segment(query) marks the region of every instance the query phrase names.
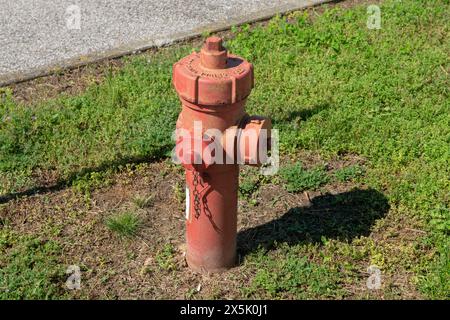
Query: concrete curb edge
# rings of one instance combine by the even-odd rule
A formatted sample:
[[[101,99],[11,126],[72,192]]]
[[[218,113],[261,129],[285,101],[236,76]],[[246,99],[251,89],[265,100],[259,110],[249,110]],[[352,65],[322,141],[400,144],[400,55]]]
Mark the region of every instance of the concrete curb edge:
[[[324,4],[334,0],[309,0],[301,4],[295,3],[275,7],[268,10],[262,10],[250,15],[244,15],[226,20],[205,25],[197,29],[181,32],[174,34],[169,38],[151,39],[132,43],[109,50],[69,59],[52,64],[48,66],[28,71],[11,73],[0,76],[0,87],[4,87],[9,85],[26,81],[41,77],[47,76],[61,71],[68,70],[109,59],[113,59],[151,49],[166,46],[198,37],[205,32],[209,32],[213,33],[223,31],[235,26],[267,20],[278,14],[286,14],[293,11],[300,10]]]

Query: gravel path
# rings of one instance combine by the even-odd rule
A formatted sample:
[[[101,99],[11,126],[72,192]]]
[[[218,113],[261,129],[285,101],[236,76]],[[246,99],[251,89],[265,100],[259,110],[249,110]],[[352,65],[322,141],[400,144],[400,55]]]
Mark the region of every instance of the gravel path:
[[[260,19],[277,13],[325,2],[326,0],[170,0],[163,1],[159,0],[0,0],[0,86],[14,81],[21,80],[48,73],[51,69],[82,64],[106,57],[118,56],[131,51],[169,43],[198,34],[205,30],[214,30],[250,20]]]

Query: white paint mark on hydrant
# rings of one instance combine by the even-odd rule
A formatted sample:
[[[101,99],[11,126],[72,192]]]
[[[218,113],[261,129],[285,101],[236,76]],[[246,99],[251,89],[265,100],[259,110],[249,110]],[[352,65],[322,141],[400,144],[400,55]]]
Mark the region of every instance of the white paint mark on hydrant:
[[[190,206],[190,192],[188,186],[186,186],[186,198],[185,196],[186,200],[186,213],[185,211],[186,220],[189,220]]]

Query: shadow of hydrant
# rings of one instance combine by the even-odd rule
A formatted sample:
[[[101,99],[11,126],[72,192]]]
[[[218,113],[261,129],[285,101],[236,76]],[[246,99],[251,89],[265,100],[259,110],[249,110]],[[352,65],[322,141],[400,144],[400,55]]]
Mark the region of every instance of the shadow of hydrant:
[[[238,235],[238,248],[240,255],[244,256],[256,250],[260,246],[269,250],[273,248],[275,243],[286,243],[290,245],[305,243],[322,243],[322,237],[329,239],[336,239],[344,241],[349,241],[360,236],[367,236],[376,220],[385,216],[389,209],[388,200],[383,194],[373,189],[357,189],[335,195],[327,194],[313,198],[310,207],[295,207],[290,209],[280,218],[258,226],[241,231]]]

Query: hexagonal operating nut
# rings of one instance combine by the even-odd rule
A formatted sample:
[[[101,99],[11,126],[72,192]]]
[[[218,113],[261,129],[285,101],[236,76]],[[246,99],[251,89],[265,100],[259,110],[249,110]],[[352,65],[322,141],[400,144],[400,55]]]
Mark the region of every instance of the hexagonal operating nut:
[[[222,43],[222,39],[219,37],[213,36],[208,38],[207,38],[204,45],[204,49],[208,51],[221,51],[225,50],[223,47]]]
[[[200,52],[201,65],[206,68],[211,69],[222,69],[226,68],[227,55],[227,51],[222,45],[222,39],[218,37],[213,36],[206,39],[205,43]]]

